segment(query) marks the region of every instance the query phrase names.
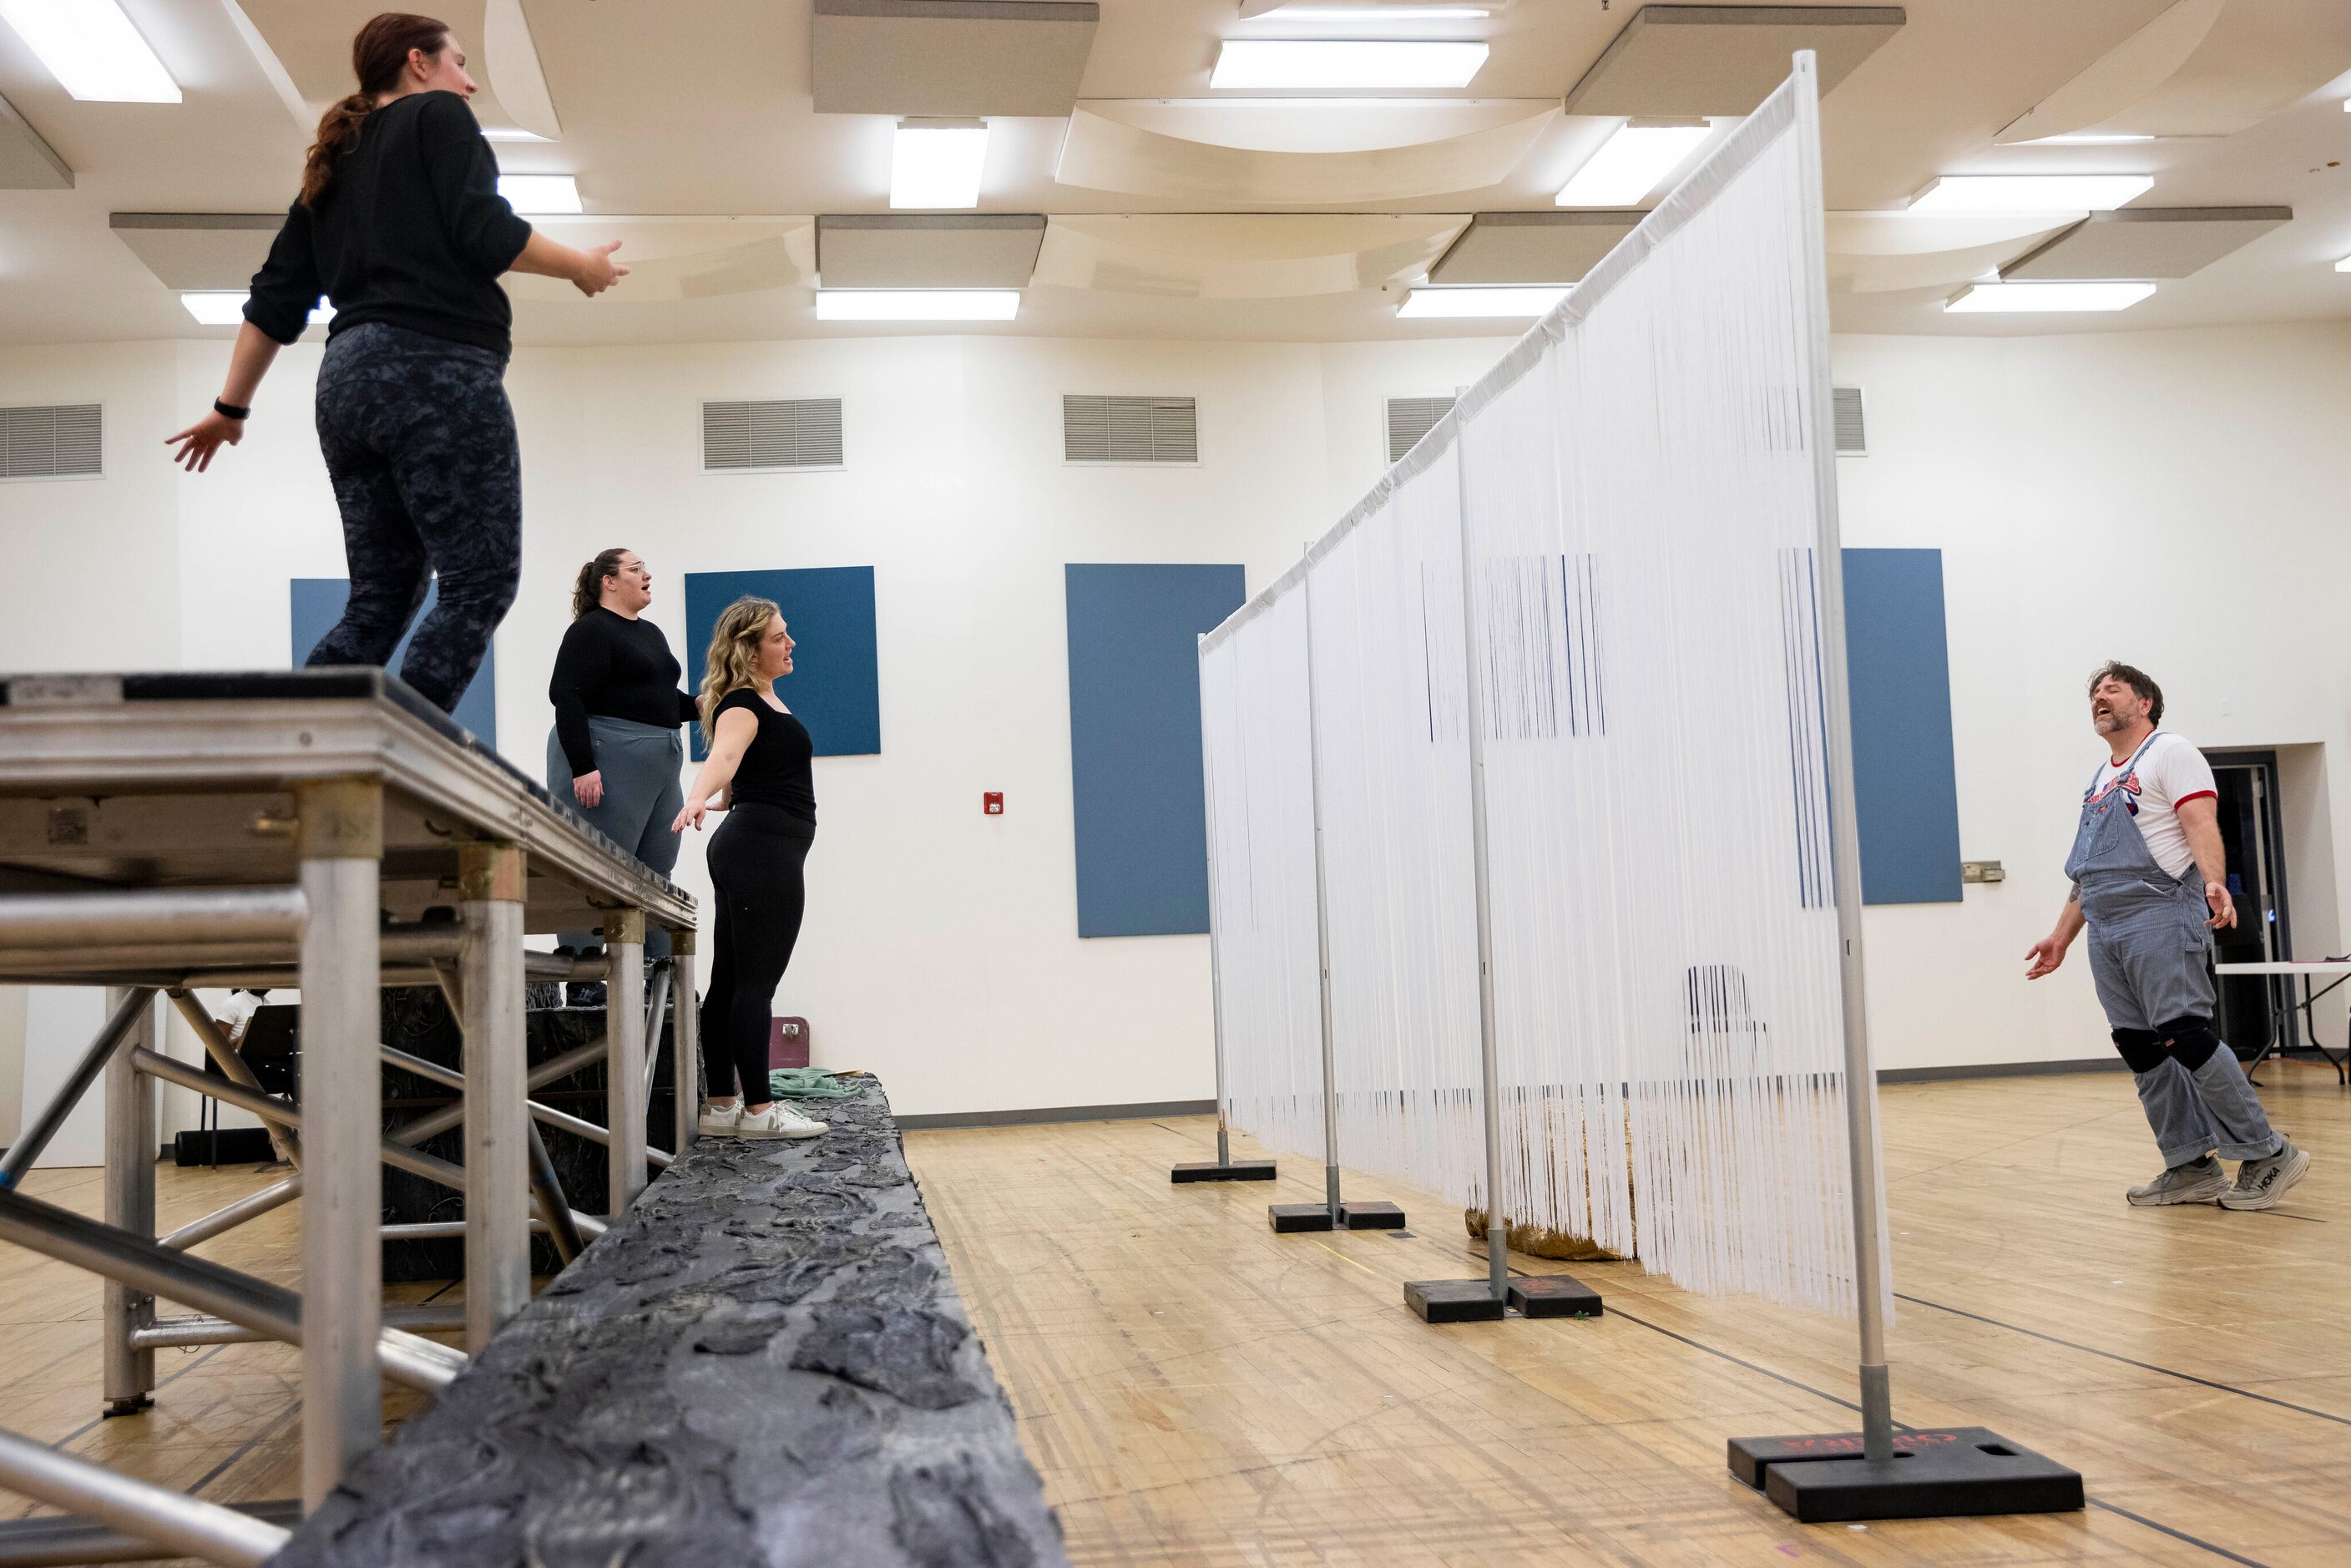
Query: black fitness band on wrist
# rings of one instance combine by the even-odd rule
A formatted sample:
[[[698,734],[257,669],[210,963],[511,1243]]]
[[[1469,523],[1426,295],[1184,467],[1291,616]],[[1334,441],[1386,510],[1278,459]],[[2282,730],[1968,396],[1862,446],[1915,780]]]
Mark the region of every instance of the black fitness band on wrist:
[[[213,406],[215,412],[233,420],[243,421],[248,417],[251,411],[248,406],[232,405],[220,399],[216,398]]]

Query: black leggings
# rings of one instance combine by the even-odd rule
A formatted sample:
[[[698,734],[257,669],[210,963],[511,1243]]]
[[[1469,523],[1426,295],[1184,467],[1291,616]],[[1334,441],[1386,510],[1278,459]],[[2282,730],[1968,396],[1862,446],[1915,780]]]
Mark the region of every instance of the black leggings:
[[[401,677],[423,697],[449,712],[464,695],[517,592],[521,547],[519,460],[514,421],[503,386],[505,355],[376,322],[335,334],[323,357],[315,400],[322,453],[342,519],[350,590],[344,615],[308,657],[310,665],[386,665],[437,573],[439,596],[402,659]]]
[[[805,906],[804,861],[812,841],[813,826],[775,806],[751,803],[735,805],[711,841],[706,856],[716,908],[711,977],[700,1016],[706,1095],[724,1099],[742,1092],[747,1103],[767,1103],[771,1004],[799,934]]]

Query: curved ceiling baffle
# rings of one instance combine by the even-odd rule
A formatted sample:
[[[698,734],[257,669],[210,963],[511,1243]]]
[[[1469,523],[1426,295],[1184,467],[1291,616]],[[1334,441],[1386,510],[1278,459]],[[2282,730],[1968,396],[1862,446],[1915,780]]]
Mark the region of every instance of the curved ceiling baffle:
[[[1468,214],[1200,214],[1055,215],[1049,223],[1033,279],[1041,285],[1171,298],[1214,299],[1293,298],[1386,287],[1419,277],[1465,227]]]
[[[2351,6],[2341,0],[2179,0],[2001,131],[1994,140],[2004,146],[2059,136],[2223,137],[2246,129],[2334,79],[2351,47]]]
[[[437,0],[432,13],[446,22],[465,48],[482,90],[472,105],[486,129],[517,129],[551,140],[561,132],[520,0]],[[352,92],[350,42],[361,26],[384,8],[380,0],[236,0],[246,16],[308,108],[312,121],[330,103]]]
[[[1551,101],[1511,100],[1499,122],[1435,140],[1393,145],[1342,146],[1331,151],[1295,151],[1199,139],[1197,124],[1189,136],[1147,127],[1176,122],[1159,106],[1091,99],[1074,108],[1054,178],[1064,185],[1196,204],[1203,207],[1326,206],[1415,200],[1490,187],[1505,178],[1561,114]],[[1228,138],[1268,130],[1243,118]]]

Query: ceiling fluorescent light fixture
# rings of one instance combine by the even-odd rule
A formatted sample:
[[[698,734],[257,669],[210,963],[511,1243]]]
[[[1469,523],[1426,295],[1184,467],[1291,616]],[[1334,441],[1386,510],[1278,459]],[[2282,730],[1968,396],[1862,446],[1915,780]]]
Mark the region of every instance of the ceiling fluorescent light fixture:
[[[2152,141],[2157,139],[2150,133],[2109,133],[2079,132],[2059,134],[2033,139],[2024,145],[2108,145]]]
[[[821,321],[999,321],[1015,319],[1021,296],[1019,289],[818,289],[817,316]]]
[[[1490,54],[1487,43],[1474,40],[1224,39],[1210,81],[1211,89],[1396,91],[1464,87],[1478,74]]]
[[[2334,270],[2342,273],[2351,273],[2351,256],[2346,256],[2336,261],[2334,265]]]
[[[1308,3],[1280,5],[1244,19],[1253,21],[1379,23],[1395,22],[1444,22],[1487,19],[1493,14],[1489,8],[1478,5],[1322,5]]]
[[[2118,209],[2152,188],[2153,177],[2142,174],[1944,176],[1935,180],[1910,200],[1907,210],[1914,212],[2061,212],[2102,211]]]
[[[78,100],[179,103],[182,90],[115,0],[0,0],[0,13],[70,96]]]
[[[501,174],[497,177],[497,191],[517,214],[575,214],[584,213],[575,177],[569,174]]]
[[[189,291],[181,294],[182,303],[194,319],[206,326],[235,326],[242,323],[248,295],[243,291]],[[309,312],[308,321],[309,326],[321,326],[330,322],[335,313],[332,308],[322,304]]]
[[[1982,282],[1972,284],[1944,304],[1946,313],[2108,312],[2124,309],[2151,296],[2157,289],[2152,281],[2044,281]]]
[[[901,120],[893,137],[889,201],[893,209],[970,209],[977,206],[988,132],[984,120]]]
[[[1621,125],[1557,192],[1556,205],[1576,207],[1619,208],[1637,205],[1710,135],[1713,128],[1706,120],[1665,122],[1635,120]]]
[[[485,140],[493,142],[545,142],[552,140],[518,127],[484,127],[481,132]]]
[[[1534,318],[1545,314],[1571,292],[1567,286],[1412,287],[1397,313],[1402,319],[1503,318]]]

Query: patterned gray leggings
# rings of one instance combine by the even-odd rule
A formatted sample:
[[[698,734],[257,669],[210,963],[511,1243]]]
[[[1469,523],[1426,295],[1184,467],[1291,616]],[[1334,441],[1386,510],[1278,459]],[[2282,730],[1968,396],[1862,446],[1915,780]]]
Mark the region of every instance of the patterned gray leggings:
[[[438,601],[410,643],[399,674],[411,687],[447,712],[467,689],[517,591],[520,555],[519,456],[511,409],[503,388],[504,355],[383,324],[364,324],[333,335],[324,354],[317,391],[315,423],[341,517],[351,589],[343,617],[308,656],[309,665],[384,665],[422,604],[432,576],[439,579]]]

